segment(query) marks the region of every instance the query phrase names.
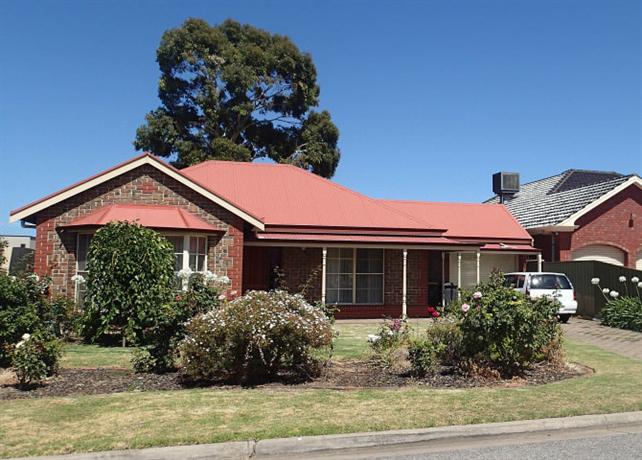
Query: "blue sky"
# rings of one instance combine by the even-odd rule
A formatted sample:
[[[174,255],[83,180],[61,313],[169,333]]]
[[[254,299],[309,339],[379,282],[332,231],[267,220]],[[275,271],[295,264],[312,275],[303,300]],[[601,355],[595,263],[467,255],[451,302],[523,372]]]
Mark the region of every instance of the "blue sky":
[[[157,106],[158,70],[154,55],[163,30],[180,25],[187,17],[201,17],[214,24],[229,17],[289,36],[303,50],[311,53],[317,66],[321,91],[321,108],[329,110],[339,128],[342,157],[334,180],[374,197],[448,201],[481,201],[490,195],[492,173],[499,170],[518,171],[525,182],[573,168],[642,172],[642,17],[640,1],[539,0],[399,1],[256,1],[0,1],[0,233],[25,233],[18,225],[8,225],[8,211],[135,155],[131,142],[146,113]]]

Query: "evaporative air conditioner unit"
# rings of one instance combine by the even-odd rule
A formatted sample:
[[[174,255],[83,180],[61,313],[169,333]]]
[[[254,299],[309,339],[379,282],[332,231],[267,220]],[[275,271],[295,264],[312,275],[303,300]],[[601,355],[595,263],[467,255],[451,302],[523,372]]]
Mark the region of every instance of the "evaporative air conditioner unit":
[[[519,191],[520,186],[519,173],[507,172],[500,172],[493,174],[493,192],[500,197],[500,201],[504,203],[504,198],[512,196]]]

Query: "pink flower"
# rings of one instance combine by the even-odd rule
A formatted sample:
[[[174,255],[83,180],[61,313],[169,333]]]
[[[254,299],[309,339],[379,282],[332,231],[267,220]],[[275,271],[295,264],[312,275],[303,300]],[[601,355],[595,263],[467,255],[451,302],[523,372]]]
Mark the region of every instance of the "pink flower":
[[[218,296],[218,300],[220,300],[221,301],[226,299],[226,296],[223,294],[222,294]]]
[[[482,293],[479,291],[477,291],[473,293],[473,298],[478,300],[482,298]]]
[[[470,305],[465,303],[461,306],[462,313],[463,312],[465,313],[469,311],[470,307]]]
[[[432,315],[434,318],[438,318],[440,315],[441,314],[437,311],[433,311],[432,314]]]

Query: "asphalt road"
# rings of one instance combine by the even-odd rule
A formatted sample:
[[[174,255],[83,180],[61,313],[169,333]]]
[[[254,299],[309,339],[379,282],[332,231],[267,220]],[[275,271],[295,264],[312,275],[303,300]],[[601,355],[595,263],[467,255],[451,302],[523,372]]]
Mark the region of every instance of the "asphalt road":
[[[313,455],[288,457],[289,460],[304,458],[308,460],[352,460],[367,459],[382,460],[386,459],[403,460],[429,459],[434,460],[453,460],[457,459],[476,460],[505,459],[533,460],[538,459],[555,459],[574,460],[601,459],[616,460],[642,459],[642,424],[620,428],[611,429],[603,428],[552,432],[481,438],[474,438],[454,444],[450,441],[396,446],[388,448],[360,449],[324,455]]]

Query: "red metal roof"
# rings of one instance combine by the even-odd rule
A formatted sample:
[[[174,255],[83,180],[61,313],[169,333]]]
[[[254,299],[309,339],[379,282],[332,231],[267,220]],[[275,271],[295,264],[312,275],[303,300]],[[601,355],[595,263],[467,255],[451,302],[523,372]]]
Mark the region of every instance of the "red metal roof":
[[[437,223],[448,230],[442,236],[454,238],[471,238],[489,240],[524,240],[528,245],[532,241],[531,237],[525,229],[519,224],[508,210],[502,204],[455,203],[408,201],[386,200],[379,200],[389,206],[417,217],[421,219],[425,218]]]
[[[380,229],[436,231],[446,229],[426,216],[419,218],[381,202],[291,165],[221,161],[208,161],[180,170],[184,175],[261,219],[266,225],[324,227],[363,228],[376,228]]]
[[[320,242],[378,243],[383,244],[394,244],[445,245],[468,246],[479,247],[480,244],[462,242],[454,239],[441,237],[403,236],[387,235],[389,236],[370,235],[321,234],[293,233],[257,232],[256,235],[257,240],[264,241],[297,241]]]
[[[78,218],[63,226],[64,228],[77,227],[102,226],[114,221],[124,221],[135,222],[145,227],[161,229],[175,229],[206,232],[221,232],[221,230],[195,215],[181,208],[170,206],[146,205],[114,204],[102,207],[86,216]]]

